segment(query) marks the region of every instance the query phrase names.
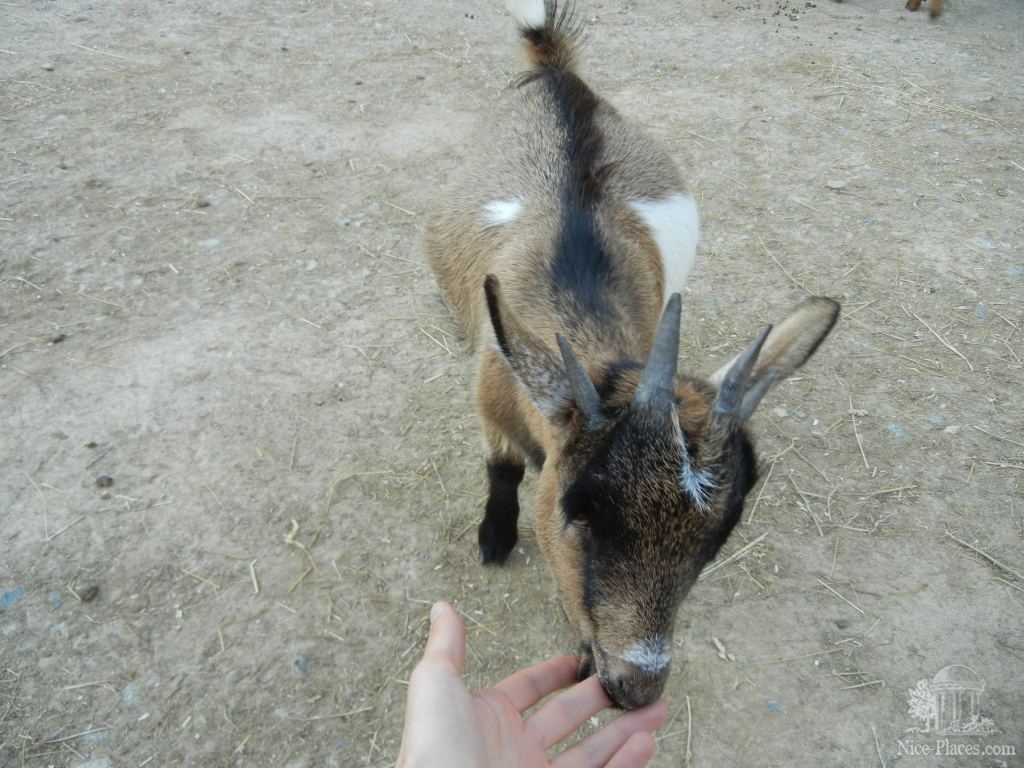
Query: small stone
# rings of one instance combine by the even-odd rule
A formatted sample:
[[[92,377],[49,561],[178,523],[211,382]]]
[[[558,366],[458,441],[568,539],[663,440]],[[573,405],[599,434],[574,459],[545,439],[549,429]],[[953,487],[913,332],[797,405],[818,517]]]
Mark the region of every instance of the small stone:
[[[848,184],[844,181],[838,180],[830,180],[825,183],[826,188],[835,191],[841,190],[846,188]]]
[[[99,590],[98,585],[89,585],[85,587],[77,589],[76,593],[81,602],[85,603],[93,601],[97,597]]]
[[[115,483],[112,477],[106,475],[102,475],[97,477],[95,481],[96,486],[102,488],[106,488],[111,486]]]
[[[838,619],[834,621],[834,622],[838,628],[843,629],[847,629],[850,625],[850,621],[846,619]]]
[[[944,428],[943,431],[945,433],[954,435],[962,433],[963,429],[960,425],[951,425]]]
[[[776,407],[772,409],[773,415],[777,418],[786,418],[789,414],[787,409],[780,407]]]
[[[55,70],[55,66],[52,62],[48,62],[44,64],[43,63],[42,68],[46,71],[53,71]]]
[[[67,336],[63,333],[58,333],[50,339],[49,343],[53,345],[58,344],[66,340]]]
[[[84,446],[84,447],[91,449],[98,447],[98,443],[95,441],[88,441]]]

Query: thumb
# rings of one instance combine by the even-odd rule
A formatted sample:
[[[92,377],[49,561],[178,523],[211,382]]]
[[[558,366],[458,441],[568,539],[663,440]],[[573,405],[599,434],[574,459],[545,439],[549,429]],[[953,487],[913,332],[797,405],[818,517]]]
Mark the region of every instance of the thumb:
[[[446,662],[452,666],[456,674],[461,676],[465,657],[465,630],[464,625],[456,610],[447,602],[437,602],[432,607],[430,615],[431,625],[423,658],[423,662]]]

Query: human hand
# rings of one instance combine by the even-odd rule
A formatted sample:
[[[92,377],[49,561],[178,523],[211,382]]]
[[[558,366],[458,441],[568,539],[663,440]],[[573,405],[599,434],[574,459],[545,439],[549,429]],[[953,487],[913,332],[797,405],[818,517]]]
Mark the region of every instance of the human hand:
[[[431,627],[423,658],[411,675],[402,743],[397,766],[403,768],[443,766],[452,768],[533,767],[576,768],[632,768],[645,766],[656,750],[652,732],[666,720],[667,708],[664,700],[622,715],[548,761],[544,752],[580,727],[587,719],[612,704],[595,675],[576,684],[578,658],[569,656],[557,657],[516,672],[493,687],[471,695],[461,680],[465,653],[465,628],[455,609],[447,603],[436,603],[431,610]],[[521,713],[551,693],[566,689],[544,705],[525,721]]]

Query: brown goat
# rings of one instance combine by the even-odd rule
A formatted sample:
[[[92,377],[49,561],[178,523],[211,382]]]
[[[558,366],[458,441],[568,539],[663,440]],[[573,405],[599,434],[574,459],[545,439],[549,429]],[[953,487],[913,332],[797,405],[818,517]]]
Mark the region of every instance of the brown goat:
[[[933,20],[943,13],[943,0],[931,0],[929,7],[930,16]],[[922,4],[923,0],[906,0],[905,7],[911,11],[918,11]],[[842,0],[835,0],[835,2],[842,2]]]
[[[443,292],[479,356],[477,399],[488,450],[489,496],[478,536],[482,563],[503,563],[517,542],[518,488],[528,461],[541,468],[534,515],[537,538],[559,584],[564,608],[583,644],[582,676],[596,670],[606,691],[621,706],[632,709],[657,699],[668,675],[676,608],[739,520],[745,497],[756,480],[755,460],[745,423],[765,393],[806,361],[833,327],[840,306],[821,296],[804,302],[709,379],[677,374],[682,286],[693,261],[698,235],[697,207],[667,154],[595,93],[574,72],[573,20],[550,0],[520,0],[509,3],[530,60],[530,69],[510,88],[508,108],[479,141],[476,154],[452,181],[426,229],[427,255]]]
[[[931,18],[937,18],[943,11],[943,5],[942,0],[930,0],[929,11]],[[922,0],[907,0],[905,7],[911,11],[918,11],[922,3]]]

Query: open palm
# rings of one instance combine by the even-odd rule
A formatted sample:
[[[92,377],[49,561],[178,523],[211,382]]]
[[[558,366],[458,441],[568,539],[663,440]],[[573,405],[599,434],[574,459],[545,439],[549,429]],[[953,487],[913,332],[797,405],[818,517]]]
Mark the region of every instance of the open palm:
[[[611,705],[596,676],[573,685],[576,680],[578,658],[569,656],[557,657],[519,671],[490,688],[472,695],[461,680],[465,651],[465,629],[458,614],[449,604],[437,603],[431,613],[432,624],[424,656],[411,676],[403,740],[398,762],[399,767],[440,766],[475,768],[498,766],[576,768],[606,766],[610,768],[632,768],[646,765],[656,750],[651,732],[664,721],[668,711],[663,701],[621,716],[548,761],[545,752],[581,726],[588,718]],[[524,721],[522,713],[553,692],[568,688]]]

